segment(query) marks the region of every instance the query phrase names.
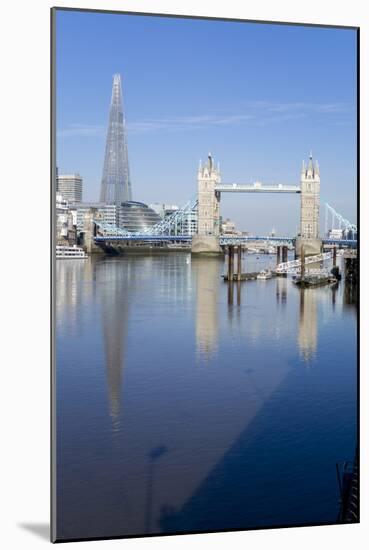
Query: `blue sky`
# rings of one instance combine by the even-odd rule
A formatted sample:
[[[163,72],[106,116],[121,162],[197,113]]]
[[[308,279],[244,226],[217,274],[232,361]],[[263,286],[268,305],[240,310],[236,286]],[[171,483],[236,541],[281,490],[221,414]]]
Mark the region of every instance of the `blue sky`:
[[[57,105],[57,162],[60,172],[79,172],[84,178],[84,200],[98,200],[113,73],[119,72],[122,76],[133,198],[148,203],[156,201],[183,204],[196,193],[196,175],[199,159],[206,159],[209,150],[220,163],[223,181],[246,183],[257,179],[266,183],[298,184],[302,159],[312,151],[321,168],[322,222],[324,202],[328,202],[351,221],[356,221],[356,33],[352,30],[139,16],[67,11],[57,11],[56,44]],[[227,195],[223,194],[221,206],[221,215],[234,219],[240,229],[261,233],[275,228],[279,234],[295,234],[299,218],[299,195]]]

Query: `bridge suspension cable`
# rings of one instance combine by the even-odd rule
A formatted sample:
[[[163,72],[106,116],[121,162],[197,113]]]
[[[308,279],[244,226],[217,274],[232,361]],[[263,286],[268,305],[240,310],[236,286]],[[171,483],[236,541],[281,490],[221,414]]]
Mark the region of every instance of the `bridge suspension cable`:
[[[131,232],[111,224],[106,223],[101,219],[97,218],[93,220],[101,233],[107,237],[123,237],[156,236],[175,235],[182,236],[190,233],[191,218],[191,214],[196,211],[198,203],[197,195],[196,197],[190,199],[184,206],[154,225],[146,228],[140,232]]]
[[[357,232],[357,225],[351,222],[345,218],[340,214],[330,205],[327,202],[325,205],[325,235],[329,237],[329,232],[334,229],[342,230],[342,235],[346,236],[351,232],[353,237]]]
[[[153,226],[147,228],[141,233],[144,235],[148,234],[153,235],[163,235],[182,234],[183,229],[183,225],[187,223],[192,223],[188,219],[189,215],[193,212],[195,212],[198,204],[197,196],[192,198],[181,208],[175,211],[170,215],[166,217],[160,222]]]
[[[158,236],[183,236],[192,234],[191,228],[191,224],[196,224],[196,215],[198,204],[198,199],[196,195],[190,199],[183,207],[177,210],[153,226],[147,228],[140,232],[131,232],[127,230],[105,222],[104,220],[97,218],[93,220],[98,228],[100,235],[108,237],[121,237]],[[342,230],[342,236],[339,240],[343,242],[342,238],[351,239],[352,242],[356,242],[357,225],[352,223],[340,214],[336,212],[332,206],[327,203],[325,205],[325,232],[327,237],[331,229],[337,228]],[[275,241],[292,241],[292,239],[283,238],[257,237],[250,236],[247,238],[243,236],[240,237],[221,235],[222,244],[238,244],[239,241],[258,240]],[[319,259],[310,261],[319,261]]]
[[[102,220],[97,218],[97,219],[92,220],[95,224],[103,234],[104,236],[115,237],[122,237],[130,235],[130,233],[124,229],[121,228],[111,224],[107,223]]]

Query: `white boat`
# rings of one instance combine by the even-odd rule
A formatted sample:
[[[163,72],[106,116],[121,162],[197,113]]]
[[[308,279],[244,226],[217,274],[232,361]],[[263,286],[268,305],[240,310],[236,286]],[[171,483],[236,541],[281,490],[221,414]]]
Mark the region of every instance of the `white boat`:
[[[267,270],[263,270],[257,275],[257,279],[262,280],[264,280],[271,279],[272,275],[271,271]]]
[[[82,248],[75,245],[71,246],[57,245],[56,248],[56,259],[84,259],[88,258],[87,254],[86,253]]]

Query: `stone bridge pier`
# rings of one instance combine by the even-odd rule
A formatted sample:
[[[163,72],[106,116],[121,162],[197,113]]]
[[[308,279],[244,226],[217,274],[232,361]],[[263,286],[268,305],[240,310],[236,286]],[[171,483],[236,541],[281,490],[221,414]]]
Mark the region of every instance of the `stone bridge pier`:
[[[97,209],[91,208],[84,214],[83,229],[83,241],[84,245],[83,247],[88,254],[102,253],[102,249],[96,244],[94,238],[96,234],[97,229],[94,220],[98,216]]]

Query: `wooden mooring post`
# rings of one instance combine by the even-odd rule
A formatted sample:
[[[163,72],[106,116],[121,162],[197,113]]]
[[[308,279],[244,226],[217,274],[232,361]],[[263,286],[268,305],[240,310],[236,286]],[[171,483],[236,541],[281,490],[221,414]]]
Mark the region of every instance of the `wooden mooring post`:
[[[333,251],[333,267],[336,267],[337,263],[337,251],[336,246],[334,246]]]

